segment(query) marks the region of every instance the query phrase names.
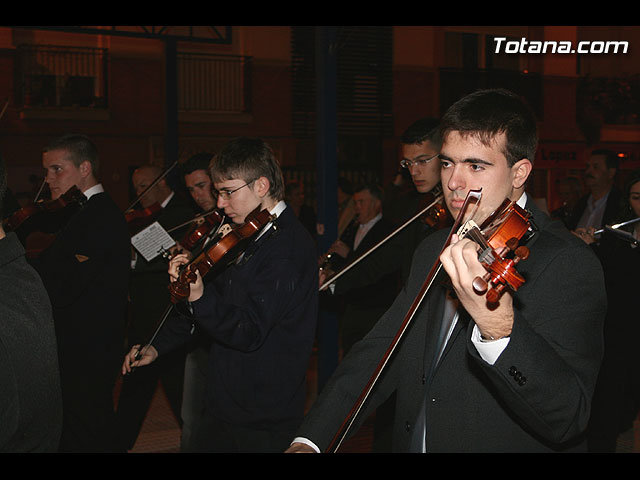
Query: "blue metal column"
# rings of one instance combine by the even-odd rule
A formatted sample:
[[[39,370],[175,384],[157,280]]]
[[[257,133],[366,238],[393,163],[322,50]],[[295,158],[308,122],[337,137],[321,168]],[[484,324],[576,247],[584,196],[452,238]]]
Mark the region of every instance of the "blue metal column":
[[[336,40],[337,26],[317,26],[316,31],[315,47],[316,63],[316,92],[317,96],[316,137],[318,191],[318,222],[325,227],[324,234],[318,237],[318,246],[321,253],[326,252],[337,237],[338,208],[337,203],[337,100],[336,85],[337,81]],[[337,366],[338,360],[338,322],[337,315],[321,308],[319,313],[318,338],[318,391],[320,391]]]

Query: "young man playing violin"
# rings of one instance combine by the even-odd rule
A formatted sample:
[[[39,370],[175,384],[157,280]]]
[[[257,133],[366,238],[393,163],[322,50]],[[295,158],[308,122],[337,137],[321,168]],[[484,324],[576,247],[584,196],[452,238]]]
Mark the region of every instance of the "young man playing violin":
[[[531,171],[537,144],[537,128],[534,116],[518,97],[504,90],[487,90],[468,95],[452,106],[440,122],[443,143],[440,155],[442,181],[447,207],[455,218],[462,212],[466,223],[471,213],[478,226],[508,198],[531,213],[531,234],[522,237],[531,255],[517,264],[517,271],[527,281],[515,291],[506,290],[497,301],[489,302],[486,293],[474,289],[474,279],[487,273],[478,256],[479,246],[468,237],[449,236],[446,228],[429,236],[417,249],[408,282],[387,313],[343,361],[312,408],[288,451],[333,451],[340,442],[342,426],[403,322],[408,312],[416,311],[412,321],[349,433],[354,433],[368,412],[396,390],[397,398],[393,450],[408,452],[524,452],[583,451],[592,394],[602,355],[602,324],[605,312],[605,297],[602,271],[595,256],[558,222],[552,222],[525,193],[525,184]],[[438,266],[443,267],[418,309],[411,308],[429,275]],[[481,189],[481,199],[468,210],[461,210],[468,193]]]
[[[63,400],[64,418],[60,450],[64,452],[114,452],[113,391],[121,356],[126,318],[130,255],[130,239],[124,215],[98,181],[99,159],[97,149],[90,139],[82,135],[68,135],[52,141],[44,150],[42,160],[46,173],[45,181],[50,186],[53,201],[75,186],[88,198],[86,204],[75,213],[57,234],[53,243],[34,260],[33,264],[43,280],[52,304],[56,331]]]
[[[124,359],[123,371],[148,364],[190,339],[194,323],[211,338],[204,416],[193,435],[193,452],[283,452],[302,419],[306,394],[305,378],[315,333],[317,314],[317,260],[313,239],[285,203],[282,173],[270,147],[260,139],[238,138],[230,142],[216,155],[210,170],[218,205],[237,227],[242,226],[252,212],[266,210],[276,217],[253,237],[248,247],[216,277],[200,277],[190,288],[188,303],[177,304],[181,315],[172,317],[149,347],[142,348],[143,358],[135,360],[139,347],[135,347]],[[170,277],[176,282],[181,267],[189,261],[185,254],[172,257],[169,268]],[[223,257],[217,261],[228,261]]]

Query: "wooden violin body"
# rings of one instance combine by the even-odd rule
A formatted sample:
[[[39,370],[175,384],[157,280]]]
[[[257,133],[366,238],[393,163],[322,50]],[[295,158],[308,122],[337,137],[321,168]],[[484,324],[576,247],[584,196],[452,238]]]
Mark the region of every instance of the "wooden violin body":
[[[57,234],[67,223],[73,214],[83,207],[87,201],[86,197],[75,185],[55,200],[45,201],[39,201],[18,210],[4,221],[4,230],[15,232],[25,248],[27,257],[34,258],[51,245]]]
[[[162,211],[162,206],[156,202],[148,207],[137,209],[131,209],[125,212],[125,218],[128,225],[130,235],[132,236],[138,233],[150,225],[155,221]]]
[[[16,232],[30,221],[35,222],[29,226],[31,231],[37,231],[42,225],[47,231],[57,227],[51,227],[46,223],[51,217],[69,207],[81,207],[86,203],[87,199],[85,195],[74,185],[70,189],[55,200],[45,201],[40,201],[24,207],[17,211],[5,220],[4,226],[7,230]]]
[[[421,207],[427,207],[426,211],[421,215],[420,220],[426,225],[435,229],[441,229],[449,226],[453,223],[453,219],[442,201],[442,188],[440,184],[435,187],[429,192],[423,195],[421,199]]]
[[[220,226],[224,219],[224,215],[220,211],[216,209],[209,214],[203,217],[201,223],[196,223],[185,235],[179,242],[182,247],[190,251],[212,232],[212,231]]]
[[[244,223],[233,228],[219,240],[210,247],[206,247],[202,253],[188,264],[182,271],[178,279],[169,285],[169,289],[172,303],[178,303],[189,298],[190,285],[197,280],[197,272],[203,277],[212,270],[226,266],[243,252],[248,242],[276,217],[265,210],[260,211],[256,210],[249,215]]]

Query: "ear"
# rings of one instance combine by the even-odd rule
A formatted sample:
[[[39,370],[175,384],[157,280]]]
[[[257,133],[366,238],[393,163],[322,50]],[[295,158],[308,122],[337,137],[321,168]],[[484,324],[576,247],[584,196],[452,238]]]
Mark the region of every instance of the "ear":
[[[513,188],[519,188],[523,187],[527,180],[533,168],[531,161],[528,159],[524,158],[515,163],[512,168],[513,176]]]
[[[270,188],[270,182],[266,177],[262,176],[255,180],[254,185],[254,190],[260,197],[264,197],[268,195]]]
[[[79,166],[79,170],[82,176],[83,177],[87,177],[92,173],[92,169],[91,164],[88,160],[84,160]]]

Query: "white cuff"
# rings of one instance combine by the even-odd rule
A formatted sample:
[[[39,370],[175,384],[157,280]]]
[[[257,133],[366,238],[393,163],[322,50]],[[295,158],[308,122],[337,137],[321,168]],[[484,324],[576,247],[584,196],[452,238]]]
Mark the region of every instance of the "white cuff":
[[[320,453],[320,450],[314,443],[307,439],[303,437],[297,437],[292,441],[292,445],[294,443],[302,443],[307,445],[314,449],[316,453]]]
[[[500,355],[509,343],[509,337],[504,337],[500,339],[488,341],[482,339],[477,325],[474,325],[472,332],[471,339],[482,359],[492,365],[496,362]]]

